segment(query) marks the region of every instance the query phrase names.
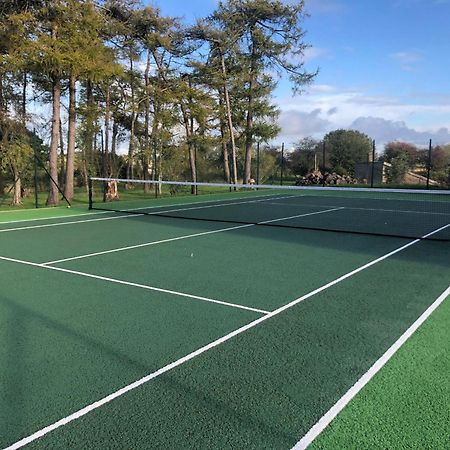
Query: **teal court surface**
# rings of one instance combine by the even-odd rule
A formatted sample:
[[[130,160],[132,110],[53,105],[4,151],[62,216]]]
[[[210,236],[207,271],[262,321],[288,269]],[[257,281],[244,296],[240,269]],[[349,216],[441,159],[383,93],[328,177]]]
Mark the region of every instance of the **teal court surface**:
[[[333,418],[347,411],[388,368],[390,358],[430,315],[432,319],[450,292],[450,203],[445,197],[429,206],[400,194],[371,201],[358,194],[347,200],[331,195],[295,197],[290,193],[255,191],[215,195],[211,198],[185,196],[157,199],[148,210],[130,200],[126,212],[49,209],[0,213],[0,448],[109,449],[282,449],[314,447],[339,449],[339,440],[314,440]],[[444,442],[449,422],[430,404],[438,413],[428,425],[429,442]],[[367,448],[384,445],[388,434],[401,435],[400,430],[368,427]],[[448,396],[448,383],[439,395]],[[404,374],[399,372],[396,379],[401,385]],[[365,448],[364,438],[354,448]]]

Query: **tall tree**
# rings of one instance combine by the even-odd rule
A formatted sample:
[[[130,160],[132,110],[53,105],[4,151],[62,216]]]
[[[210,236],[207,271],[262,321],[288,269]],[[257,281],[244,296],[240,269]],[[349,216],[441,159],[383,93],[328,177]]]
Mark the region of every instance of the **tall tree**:
[[[275,85],[271,83],[272,72],[277,72],[280,76],[286,72],[293,85],[295,91],[300,92],[302,86],[309,83],[313,80],[315,73],[309,73],[304,68],[303,56],[307,46],[304,41],[304,32],[302,24],[305,15],[303,0],[293,3],[285,3],[279,0],[230,0],[220,3],[212,18],[232,35],[239,35],[239,53],[235,55],[239,60],[244,72],[243,82],[246,100],[245,137],[244,182],[248,181],[251,177],[252,148],[255,140],[258,136],[254,118],[260,113],[257,109],[258,98],[262,95],[269,96]]]
[[[360,132],[352,130],[346,130],[340,129],[329,133],[323,138],[328,152],[331,166],[333,170],[341,174],[346,174],[353,175],[355,171],[355,164],[361,162],[361,163],[368,162],[372,149],[372,140],[366,135]]]

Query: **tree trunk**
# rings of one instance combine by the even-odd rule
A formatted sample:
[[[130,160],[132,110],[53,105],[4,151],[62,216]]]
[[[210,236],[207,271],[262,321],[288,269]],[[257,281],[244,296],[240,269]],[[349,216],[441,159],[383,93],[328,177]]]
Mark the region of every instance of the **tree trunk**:
[[[110,119],[110,88],[109,84],[106,88],[105,108],[104,125],[104,142],[103,163],[104,177],[111,177],[110,157],[109,153],[109,149]]]
[[[232,164],[233,170],[233,184],[237,184],[237,170],[236,147],[235,142],[234,129],[232,117],[231,106],[228,89],[226,81],[227,79],[227,75],[225,61],[223,53],[221,56],[221,61],[223,80],[223,87],[227,118],[231,147]]]
[[[59,130],[60,142],[59,146],[60,152],[60,159],[59,163],[60,167],[59,174],[59,185],[61,189],[64,185],[65,181],[66,166],[64,150],[63,128],[61,119],[60,118],[59,126]]]
[[[58,155],[59,137],[60,107],[60,103],[61,89],[59,77],[53,76],[52,83],[52,121],[51,138],[49,158],[49,172],[52,179],[50,182],[49,192],[46,204],[50,206],[55,206],[59,203],[57,182],[58,178]]]
[[[195,150],[194,143],[192,137],[191,124],[184,104],[180,103],[182,113],[186,136],[190,166],[191,174],[191,181],[195,183],[197,182],[197,172],[196,163]],[[196,193],[197,189],[195,185],[192,185],[191,189],[191,193],[194,194]]]
[[[131,98],[131,125],[129,146],[128,153],[127,176],[128,179],[134,179],[134,148],[135,140],[134,142],[135,134],[135,122],[136,118],[135,93],[134,83],[133,68],[133,61],[130,57],[130,66],[131,80],[130,84]]]
[[[223,158],[224,180],[225,178],[226,183],[230,184],[231,182],[230,170],[229,163],[229,156],[227,139],[226,138],[225,127],[222,120],[221,121],[220,129],[221,133],[221,142]]]
[[[244,177],[243,181],[245,185],[248,183],[251,177],[252,148],[253,146],[253,108],[252,81],[249,88],[248,107],[246,125],[245,154]]]
[[[142,153],[143,177],[144,180],[149,180],[150,176],[150,161],[151,157],[150,142],[150,98],[149,94],[148,89],[150,85],[150,77],[149,79],[151,64],[151,53],[147,51],[147,61],[144,76],[146,91],[145,95],[146,95],[144,106],[145,110],[144,125],[144,148]],[[144,182],[144,193],[148,194],[150,191],[150,184]]]
[[[20,175],[15,164],[12,165],[13,185],[13,198],[11,202],[12,207],[13,206],[17,206],[21,204],[22,203],[21,198],[21,180]]]
[[[253,90],[256,82],[256,57],[257,59],[256,50],[256,45],[252,42],[251,57],[250,78],[248,91],[247,114],[245,136],[246,134],[245,145],[245,153],[244,176],[244,184],[249,182],[251,178],[252,146],[253,148],[253,130],[254,114],[253,112],[254,94]]]
[[[69,112],[68,133],[67,156],[66,163],[65,186],[64,193],[66,198],[70,201],[73,199],[74,193],[74,181],[75,147],[76,119],[76,77],[71,73],[69,81]]]
[[[0,75],[0,110],[1,112],[5,112],[7,109],[5,100],[4,96],[3,81],[3,77],[1,73]]]
[[[113,175],[114,176],[118,176],[117,169],[116,146],[117,148],[117,139],[119,131],[119,126],[118,124],[114,119],[112,129],[111,150],[111,171]]]
[[[87,114],[86,121],[85,158],[86,172],[89,178],[90,173],[94,168],[94,145],[95,135],[94,112],[94,102],[93,87],[92,80],[89,79],[87,80],[86,91]],[[86,179],[86,186],[88,182],[88,179]]]

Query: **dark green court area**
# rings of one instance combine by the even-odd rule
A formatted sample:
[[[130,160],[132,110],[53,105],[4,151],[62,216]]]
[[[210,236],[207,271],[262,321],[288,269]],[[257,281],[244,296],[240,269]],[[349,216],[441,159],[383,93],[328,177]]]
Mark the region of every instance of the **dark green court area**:
[[[403,199],[401,193],[391,200],[374,199],[370,204],[359,194],[347,199],[330,195],[273,195],[269,192],[253,192],[159,198],[141,215],[135,203],[128,212],[70,210],[67,215],[43,213],[16,218],[0,217],[0,409],[0,448],[13,448],[66,449],[132,448],[291,449],[311,428],[450,285],[450,204],[440,199],[426,206]],[[264,226],[263,221],[276,221],[287,227]],[[378,231],[384,227],[397,230],[388,236]],[[412,239],[432,233],[437,239]],[[151,378],[134,387],[129,386],[152,374]],[[330,230],[348,225],[345,233]]]

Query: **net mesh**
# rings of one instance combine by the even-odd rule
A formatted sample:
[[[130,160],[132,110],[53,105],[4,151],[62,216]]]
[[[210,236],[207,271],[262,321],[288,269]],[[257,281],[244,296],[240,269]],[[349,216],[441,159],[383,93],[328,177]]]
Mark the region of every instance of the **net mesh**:
[[[200,183],[92,178],[90,205],[91,209],[178,219],[305,229],[398,237],[405,238],[450,241],[450,191],[430,191],[356,188],[280,186],[234,185],[211,183]]]

